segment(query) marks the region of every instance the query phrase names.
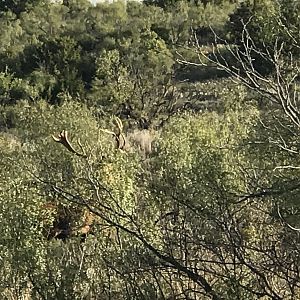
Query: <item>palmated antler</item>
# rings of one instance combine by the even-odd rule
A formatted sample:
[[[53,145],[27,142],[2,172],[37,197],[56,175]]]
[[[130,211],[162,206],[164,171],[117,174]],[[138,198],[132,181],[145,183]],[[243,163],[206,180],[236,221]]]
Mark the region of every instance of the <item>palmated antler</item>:
[[[113,132],[105,129],[101,129],[101,131],[111,134],[114,136],[116,143],[117,150],[118,149],[123,150],[125,149],[126,141],[125,134],[124,136],[123,129],[123,124],[119,117],[115,117],[115,124],[117,125],[117,129],[116,132]]]
[[[66,130],[62,130],[59,134],[58,137],[55,137],[53,134],[52,137],[56,143],[57,142],[60,143],[64,146],[71,152],[78,156],[85,157],[86,159],[86,155],[84,153],[80,153],[76,151],[69,141],[68,138],[68,132]]]

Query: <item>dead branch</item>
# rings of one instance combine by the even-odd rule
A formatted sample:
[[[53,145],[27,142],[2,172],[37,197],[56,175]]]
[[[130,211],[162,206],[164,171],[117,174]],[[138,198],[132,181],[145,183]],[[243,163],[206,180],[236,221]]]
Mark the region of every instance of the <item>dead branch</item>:
[[[288,57],[283,55],[284,44],[277,39],[274,44],[273,49],[271,49],[266,46],[262,49],[257,46],[251,37],[247,28],[247,24],[244,25],[241,41],[242,47],[239,47],[221,39],[215,33],[215,42],[211,46],[211,51],[207,52],[200,44],[194,32],[195,50],[198,57],[198,62],[192,62],[187,60],[178,52],[179,57],[177,63],[196,66],[213,67],[225,71],[231,76],[233,81],[243,85],[274,103],[278,104],[296,127],[300,127],[300,110],[297,78],[299,73],[299,68],[292,55]],[[260,73],[255,66],[255,57],[261,58],[263,62],[273,67],[274,71],[273,75],[265,76]],[[224,56],[225,51],[234,59],[238,66],[231,65]]]
[[[280,211],[280,208],[278,204],[277,207],[277,212],[279,217],[283,223],[291,229],[295,231],[300,232],[300,228],[298,228],[294,227],[287,222],[283,217]]]

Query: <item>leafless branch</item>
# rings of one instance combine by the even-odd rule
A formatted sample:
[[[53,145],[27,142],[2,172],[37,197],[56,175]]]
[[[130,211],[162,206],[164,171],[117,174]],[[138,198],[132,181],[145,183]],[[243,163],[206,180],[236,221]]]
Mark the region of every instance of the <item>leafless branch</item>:
[[[286,225],[291,229],[295,231],[300,232],[300,228],[293,227],[293,226],[288,223],[283,217],[280,211],[280,208],[278,204],[277,206],[277,211],[278,215],[282,222]]]
[[[300,127],[300,121],[299,98],[297,88],[298,66],[293,60],[292,53],[288,60],[283,54],[284,43],[276,39],[273,49],[269,49],[266,45],[263,50],[257,46],[250,35],[247,29],[247,24],[244,24],[241,41],[243,47],[239,47],[221,39],[215,34],[216,41],[211,46],[211,51],[209,52],[203,49],[198,40],[196,34],[194,34],[195,46],[195,51],[199,57],[197,62],[187,60],[179,53],[177,53],[179,57],[177,63],[196,66],[215,67],[228,73],[234,82],[239,82],[248,88],[269,100],[273,103],[278,104],[296,127]],[[263,76],[257,69],[255,65],[256,57],[259,57],[262,61],[274,68],[274,74],[267,76]],[[229,64],[228,60],[224,57],[224,53],[229,54],[237,65]]]

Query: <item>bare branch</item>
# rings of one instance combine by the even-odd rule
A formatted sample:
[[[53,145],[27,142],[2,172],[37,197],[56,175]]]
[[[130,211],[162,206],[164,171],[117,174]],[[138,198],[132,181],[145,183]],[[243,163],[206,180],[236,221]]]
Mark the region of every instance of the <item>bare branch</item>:
[[[246,24],[243,25],[243,30],[241,38],[241,47],[229,43],[220,38],[215,33],[215,43],[211,45],[211,52],[207,51],[206,47],[202,47],[199,42],[195,33],[194,38],[195,51],[198,57],[198,62],[193,61],[189,61],[183,57],[183,55],[177,52],[179,58],[177,60],[178,63],[196,66],[214,67],[228,73],[234,82],[239,82],[251,90],[266,98],[270,101],[279,105],[295,126],[300,127],[300,115],[299,102],[297,90],[298,66],[290,53],[289,64],[285,55],[284,57],[283,51],[285,44],[276,39],[272,49],[266,46],[263,49],[257,46],[250,35]],[[255,65],[257,57],[268,65],[274,67],[274,74],[266,76],[262,75],[257,69]],[[224,57],[224,53],[229,54],[238,66],[230,65],[226,57]]]
[[[279,217],[285,225],[286,225],[291,229],[295,231],[300,232],[300,228],[298,228],[294,227],[287,222],[283,217],[280,211],[280,208],[278,204],[277,206],[277,212]]]

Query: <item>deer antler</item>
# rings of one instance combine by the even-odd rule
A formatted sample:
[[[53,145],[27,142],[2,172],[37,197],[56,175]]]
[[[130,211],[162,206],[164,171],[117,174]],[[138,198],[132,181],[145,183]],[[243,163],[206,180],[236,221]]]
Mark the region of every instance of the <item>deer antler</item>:
[[[125,136],[123,132],[123,124],[120,118],[116,117],[115,118],[115,122],[118,128],[118,133],[117,131],[116,136],[117,148],[121,150],[124,150],[126,144],[126,140]]]
[[[120,118],[119,117],[115,117],[115,122],[120,132],[123,132],[123,124]]]
[[[77,152],[71,144],[68,139],[68,132],[66,130],[62,130],[59,134],[58,137],[55,137],[53,134],[52,137],[56,143],[57,142],[60,143],[65,147],[71,152],[77,155],[78,156],[85,157],[86,159],[86,155],[82,153]]]
[[[123,132],[123,124],[121,120],[117,117],[115,117],[115,123],[117,126],[117,130],[118,131],[114,132],[104,129],[102,129],[100,130],[106,133],[112,134],[114,136],[116,143],[116,145],[117,149],[124,150],[126,144],[126,140],[125,136]]]

